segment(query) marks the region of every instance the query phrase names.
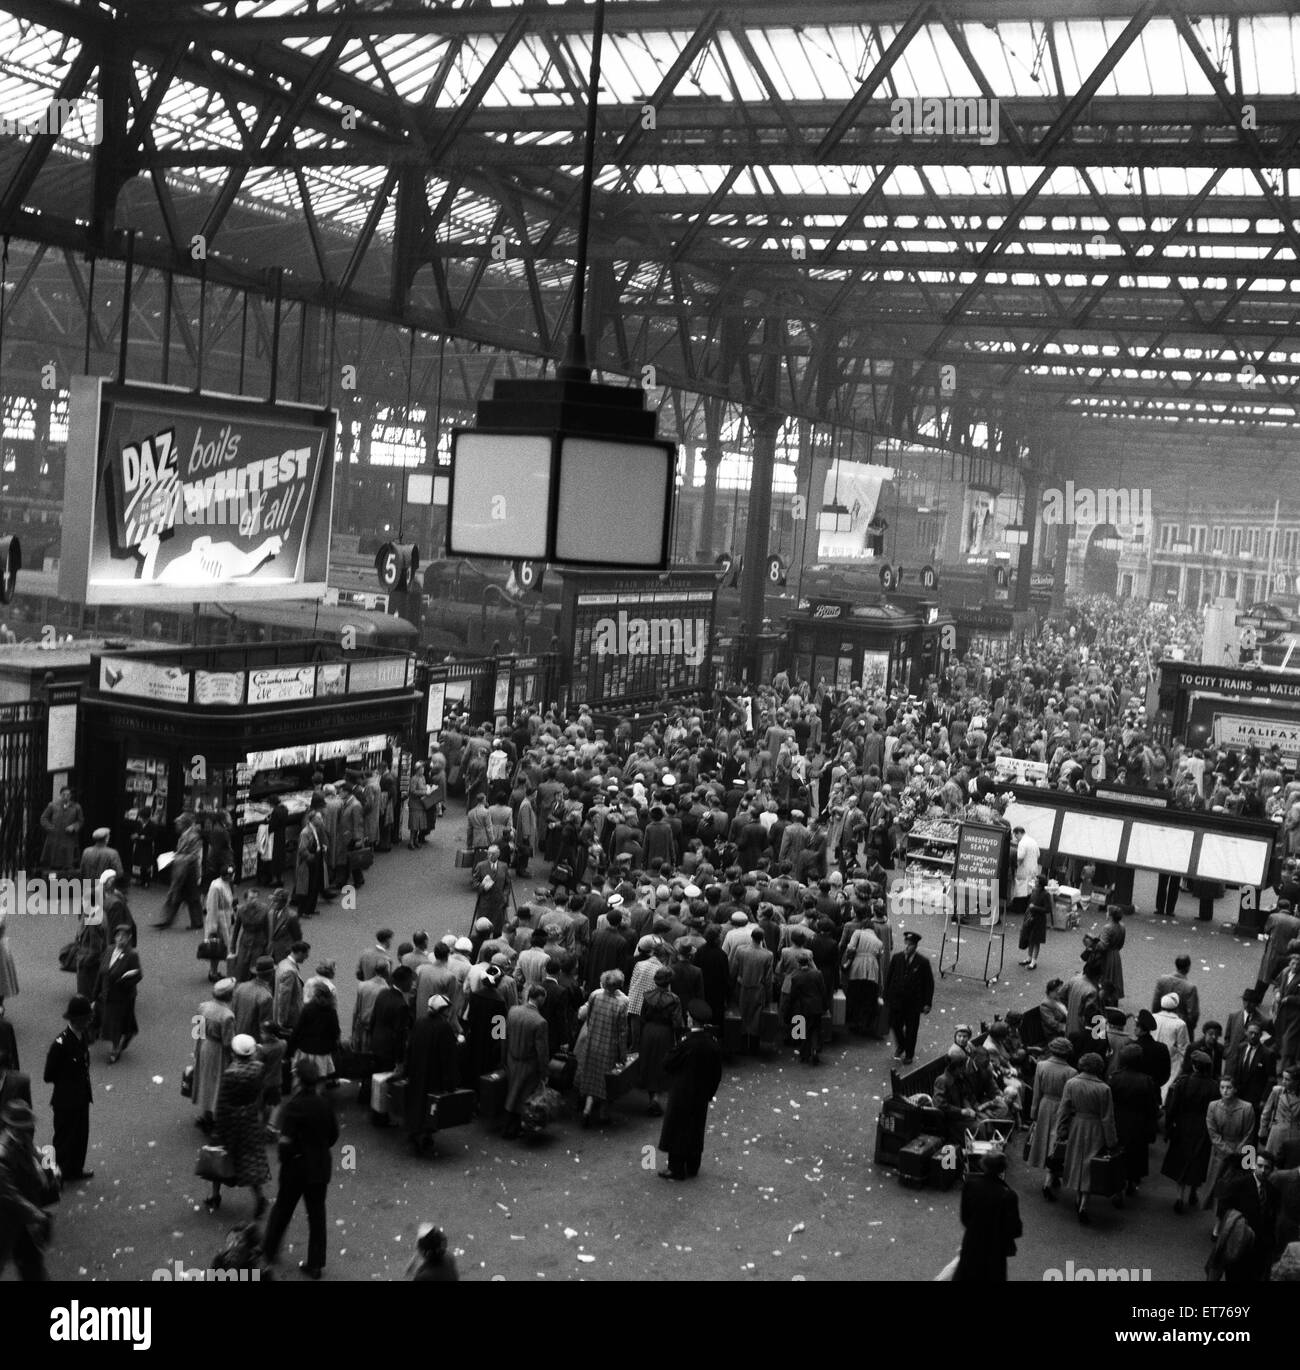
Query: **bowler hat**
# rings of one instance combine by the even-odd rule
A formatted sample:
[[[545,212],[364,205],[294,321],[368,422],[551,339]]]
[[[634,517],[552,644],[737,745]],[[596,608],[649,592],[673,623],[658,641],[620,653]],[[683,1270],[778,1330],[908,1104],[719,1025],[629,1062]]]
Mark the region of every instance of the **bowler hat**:
[[[69,1001],[63,1017],[69,1021],[88,1018],[92,1016],[93,1010],[90,1000],[84,995],[74,994]]]

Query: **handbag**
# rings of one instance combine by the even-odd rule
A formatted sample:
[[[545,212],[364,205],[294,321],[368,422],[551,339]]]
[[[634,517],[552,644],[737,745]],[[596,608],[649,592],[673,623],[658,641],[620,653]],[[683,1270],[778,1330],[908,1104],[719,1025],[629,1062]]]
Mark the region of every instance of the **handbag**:
[[[72,941],[61,948],[58,954],[58,963],[61,970],[67,972],[75,972],[78,949],[76,941]]]
[[[223,1146],[207,1145],[200,1147],[196,1163],[195,1175],[200,1178],[215,1182],[230,1183],[235,1180],[235,1167],[233,1159]]]
[[[374,856],[374,848],[366,842],[355,848],[349,853],[349,862],[353,869],[364,871],[369,869],[373,866]]]
[[[196,949],[196,959],[214,962],[226,959],[228,955],[228,949],[224,940],[220,935],[216,934],[201,940]]]
[[[182,1097],[192,1099],[194,1095],[194,1067],[191,1063],[184,1068],[181,1079],[180,1090]]]

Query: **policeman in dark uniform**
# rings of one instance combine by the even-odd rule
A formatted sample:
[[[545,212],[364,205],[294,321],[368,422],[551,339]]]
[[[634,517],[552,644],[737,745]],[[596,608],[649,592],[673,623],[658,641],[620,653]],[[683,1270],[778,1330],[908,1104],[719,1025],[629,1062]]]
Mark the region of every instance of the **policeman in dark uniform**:
[[[44,1081],[54,1086],[51,1102],[54,1115],[54,1145],[57,1163],[65,1181],[87,1180],[93,1178],[93,1173],[84,1169],[88,1145],[92,1092],[89,1068],[89,1034],[93,1006],[85,996],[73,995],[64,1014],[68,1024],[51,1045],[45,1066]]]

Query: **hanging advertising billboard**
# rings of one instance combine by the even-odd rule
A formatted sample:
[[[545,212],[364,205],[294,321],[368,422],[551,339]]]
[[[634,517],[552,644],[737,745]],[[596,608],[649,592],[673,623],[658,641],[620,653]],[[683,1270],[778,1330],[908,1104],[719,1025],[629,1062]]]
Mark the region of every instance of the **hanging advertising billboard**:
[[[831,462],[824,481],[822,510],[818,520],[817,558],[818,562],[869,559],[873,555],[868,544],[868,526],[877,511],[883,482],[895,474],[886,466],[836,460]]]
[[[326,589],[333,490],[335,413],[331,410],[194,394],[168,388],[111,383],[100,377],[72,378],[59,587],[60,596],[75,603],[136,605],[320,598]]]
[[[961,553],[970,556],[986,556],[1009,549],[1004,535],[1006,528],[1017,521],[1018,502],[1015,497],[986,488],[971,486],[965,489],[961,533]]]

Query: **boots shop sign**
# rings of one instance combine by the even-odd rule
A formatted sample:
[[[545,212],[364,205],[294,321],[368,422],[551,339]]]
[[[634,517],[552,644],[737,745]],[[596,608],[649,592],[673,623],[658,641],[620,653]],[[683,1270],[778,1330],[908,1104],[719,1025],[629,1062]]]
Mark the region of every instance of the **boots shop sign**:
[[[322,597],[326,588],[333,481],[335,415],[332,410],[203,395],[88,376],[72,378],[59,586],[59,596],[73,603],[141,605]]]

